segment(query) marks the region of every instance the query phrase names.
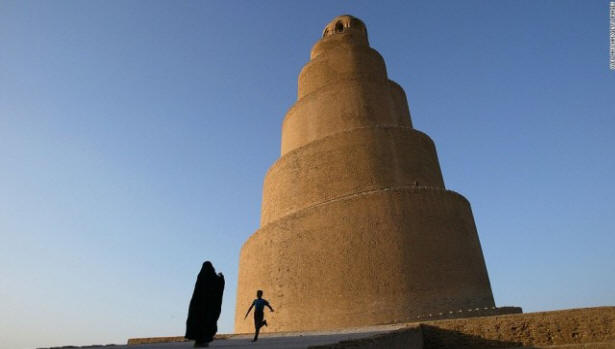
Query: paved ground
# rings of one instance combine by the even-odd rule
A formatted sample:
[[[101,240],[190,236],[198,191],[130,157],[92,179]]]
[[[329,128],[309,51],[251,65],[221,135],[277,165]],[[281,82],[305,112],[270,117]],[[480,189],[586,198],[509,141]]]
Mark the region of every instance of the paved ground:
[[[391,331],[404,326],[386,325],[384,326],[378,326],[368,327],[339,331],[275,334],[262,333],[257,342],[251,342],[252,335],[238,335],[228,339],[216,340],[210,343],[210,347],[215,348],[282,348],[307,348],[314,345],[332,344],[345,340],[363,338]],[[184,349],[192,348],[194,342],[178,342],[174,343],[141,344],[129,345],[101,346],[96,346],[82,347],[89,349]]]
[[[250,337],[238,338],[234,338],[223,340],[216,340],[210,343],[210,347],[215,348],[303,348],[307,348],[312,345],[329,344],[338,342],[342,340],[366,337],[369,334],[349,334],[345,335],[322,335],[318,336],[282,337],[264,337],[253,343]],[[139,348],[156,349],[169,349],[192,348],[194,342],[186,342],[184,343],[141,344],[140,345],[120,346],[114,346],[113,349],[120,348],[141,349]]]
[[[294,336],[270,337],[262,337],[256,342],[251,342],[252,337],[244,336],[221,340],[216,340],[210,343],[209,347],[216,348],[298,348],[307,348],[313,345],[330,344],[345,340],[367,337],[383,332],[370,332],[368,333],[358,333],[340,334],[318,335]],[[181,343],[138,344],[134,345],[127,345],[107,346],[87,347],[88,349],[92,348],[117,349],[185,349],[192,348],[194,342],[185,342]]]

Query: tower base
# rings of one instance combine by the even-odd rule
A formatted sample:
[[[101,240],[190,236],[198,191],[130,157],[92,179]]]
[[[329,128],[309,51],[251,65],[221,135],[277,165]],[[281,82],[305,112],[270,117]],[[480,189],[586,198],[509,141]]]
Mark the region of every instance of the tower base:
[[[486,315],[496,310],[471,210],[468,201],[456,192],[430,187],[399,187],[375,190],[354,194],[300,210],[268,224],[252,235],[241,249],[235,328],[235,332],[248,332],[252,330],[252,321],[244,320],[243,316],[254,298],[256,290],[265,290],[264,298],[270,301],[276,312],[266,314],[270,322],[269,332],[323,330],[423,320],[461,312],[467,317],[481,311]]]

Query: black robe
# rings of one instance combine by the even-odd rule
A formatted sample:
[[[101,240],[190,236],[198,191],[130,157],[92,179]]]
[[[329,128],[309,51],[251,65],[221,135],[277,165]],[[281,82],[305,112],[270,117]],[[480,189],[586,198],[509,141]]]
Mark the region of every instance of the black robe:
[[[215,270],[210,262],[206,261],[203,265],[198,275],[194,290],[190,303],[187,321],[185,338],[193,340],[197,342],[211,342],[217,331],[217,321],[221,312],[221,306],[223,293],[225,282],[222,273],[216,275]]]

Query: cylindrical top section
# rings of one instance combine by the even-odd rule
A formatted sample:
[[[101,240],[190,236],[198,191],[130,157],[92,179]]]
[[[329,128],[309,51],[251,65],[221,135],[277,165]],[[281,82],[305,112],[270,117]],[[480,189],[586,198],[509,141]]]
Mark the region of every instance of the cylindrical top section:
[[[369,46],[366,27],[362,21],[350,15],[342,15],[335,18],[326,25],[321,38],[312,48],[310,61],[303,67],[298,78],[297,103],[287,112],[282,128],[282,139],[281,150],[282,154],[333,134],[363,127],[412,127],[405,94],[400,86],[388,79],[384,60],[378,52]]]
[[[323,31],[323,39],[337,34],[346,33],[353,31],[363,34],[363,36],[367,43],[367,31],[364,23],[359,19],[351,15],[341,15],[336,17],[330,22],[326,26]]]
[[[368,36],[365,24],[359,19],[350,15],[342,15],[336,17],[326,25],[323,31],[322,39],[313,46],[310,59],[312,59],[319,55],[326,46],[336,45],[332,42],[343,41],[351,41],[353,45],[365,46],[369,46],[368,40]]]

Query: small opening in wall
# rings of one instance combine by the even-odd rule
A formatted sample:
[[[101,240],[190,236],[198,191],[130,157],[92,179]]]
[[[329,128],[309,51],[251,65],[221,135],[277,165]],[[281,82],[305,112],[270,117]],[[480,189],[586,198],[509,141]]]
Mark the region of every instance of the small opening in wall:
[[[343,24],[341,22],[337,22],[335,26],[335,31],[339,33],[342,32],[343,32],[344,28]]]

